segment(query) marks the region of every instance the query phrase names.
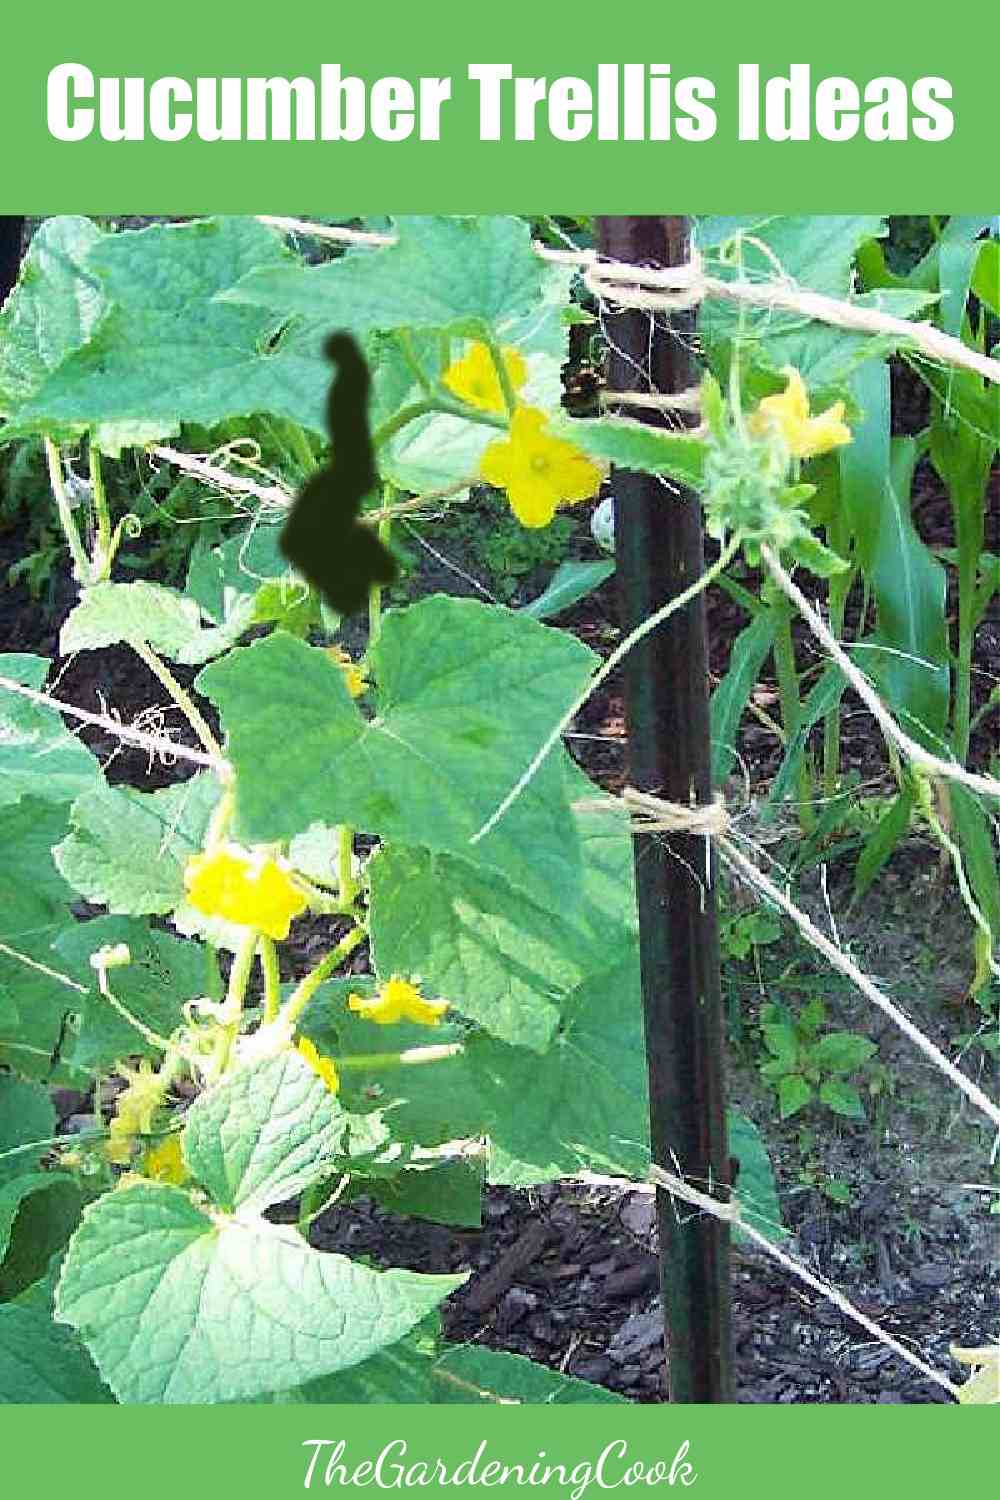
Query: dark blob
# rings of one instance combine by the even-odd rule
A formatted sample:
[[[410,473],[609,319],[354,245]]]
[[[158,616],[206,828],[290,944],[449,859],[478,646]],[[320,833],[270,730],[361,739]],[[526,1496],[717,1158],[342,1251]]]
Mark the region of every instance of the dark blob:
[[[279,539],[284,555],[340,615],[347,615],[363,609],[373,585],[388,585],[397,578],[397,564],[371,527],[359,523],[363,499],[377,487],[378,477],[368,422],[369,371],[354,338],[345,333],[336,333],[327,340],[323,352],[338,367],[327,402],[327,425],[332,447],[332,462],[312,476],[301,489]]]
[[[22,241],[24,226],[24,217],[5,216],[0,218],[0,307],[4,303],[17,281],[21,260]]]

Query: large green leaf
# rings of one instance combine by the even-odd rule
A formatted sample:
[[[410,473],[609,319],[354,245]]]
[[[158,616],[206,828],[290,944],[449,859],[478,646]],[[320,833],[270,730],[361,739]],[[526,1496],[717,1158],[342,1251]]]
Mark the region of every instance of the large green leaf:
[[[0,1404],[105,1404],[113,1399],[101,1381],[88,1354],[71,1331],[54,1323],[49,1312],[43,1307],[5,1303],[0,1306]]]
[[[219,784],[208,772],[150,794],[127,788],[96,787],[74,803],[70,817],[70,832],[53,851],[57,866],[68,882],[89,901],[106,905],[111,913],[131,915],[171,913],[185,899],[184,868],[189,858],[201,848],[204,834],[219,795]]]
[[[97,762],[76,736],[69,731],[56,710],[29,700],[0,686],[0,805],[16,802],[25,795],[56,803],[70,802],[81,792],[100,784],[100,770]],[[51,665],[46,658],[24,654],[0,654],[0,675],[37,690],[42,688]]]
[[[20,1150],[37,1141],[43,1142],[54,1136],[56,1120],[55,1111],[47,1092],[37,1084],[3,1073],[0,1077],[0,1184],[32,1171],[37,1167],[45,1148],[41,1146],[34,1150]]]
[[[430,1161],[387,1176],[355,1179],[360,1193],[373,1198],[391,1212],[426,1219],[436,1223],[479,1229],[482,1225],[483,1160],[481,1156],[460,1156],[440,1163]]]
[[[600,857],[608,848],[600,839],[600,819],[584,821],[583,866],[562,900],[536,903],[496,874],[457,857],[390,845],[371,864],[373,957],[378,974],[420,974],[434,995],[449,1000],[456,1009],[502,1041],[544,1051],[558,1025],[561,1002],[590,975],[613,966],[635,943],[627,834],[621,828],[604,831],[621,835],[626,863],[625,875],[609,900],[605,886],[595,891],[593,882],[601,880]]]
[[[218,704],[227,734],[227,753],[236,769],[236,819],[240,835],[252,842],[287,838],[316,822],[351,825],[407,843],[475,858],[503,870],[514,883],[547,899],[579,861],[574,828],[565,798],[560,758],[553,754],[498,826],[474,849],[469,842],[518,777],[591,670],[594,656],[573,638],[510,611],[436,595],[386,618],[371,657],[377,688],[375,717],[367,720],[348,696],[341,671],[325,654],[280,632],[215,662],[199,675],[197,686]]]
[[[66,355],[85,343],[105,312],[106,300],[101,284],[87,266],[88,255],[103,235],[89,219],[81,216],[61,216],[44,221],[33,236],[21,269],[18,285],[0,312],[0,412],[6,414],[33,394],[51,370],[57,367]]]
[[[566,1375],[518,1355],[474,1345],[443,1345],[429,1320],[396,1344],[351,1370],[310,1383],[273,1399],[283,1404],[467,1404],[481,1406],[488,1403],[561,1405],[582,1403],[623,1404],[624,1398],[602,1387]],[[317,1467],[317,1475],[322,1474],[322,1454]]]
[[[243,597],[236,601],[223,626],[206,628],[201,625],[201,610],[194,600],[158,584],[143,580],[127,583],[101,582],[85,590],[63,625],[59,640],[63,655],[125,643],[149,645],[171,659],[189,665],[201,664],[227,649],[249,626],[252,619],[252,599]]]
[[[637,1178],[645,1177],[649,1161],[646,1079],[637,954],[588,978],[562,1001],[559,1028],[547,1052],[508,1045],[479,1034],[468,1037],[460,1054],[417,1066],[404,1062],[396,1068],[362,1066],[360,1057],[372,1051],[372,1027],[343,1008],[347,990],[358,984],[324,987],[303,1018],[303,1031],[314,1037],[321,1050],[335,1056],[358,1055],[358,1064],[342,1070],[341,1099],[346,1109],[365,1113],[375,1102],[396,1137],[433,1146],[449,1139],[488,1134],[490,1141],[490,1181],[517,1185],[541,1182],[586,1168]],[[434,1032],[415,1026],[379,1027],[378,1051],[390,1053],[462,1037],[446,1027]]]
[[[716,265],[719,248],[738,234],[743,235],[742,263],[744,274],[751,279],[771,278],[779,271],[789,280],[830,295],[844,295],[850,290],[854,255],[863,241],[884,236],[887,231],[885,219],[875,215],[837,215],[803,216],[772,214],[761,214],[749,216],[707,217],[699,220],[695,231],[699,246],[713,261],[712,270],[733,279],[739,270],[735,263]]]
[[[99,445],[108,453],[175,434],[183,421],[210,427],[225,420],[258,412],[287,417],[323,432],[323,405],[330,370],[321,353],[321,333],[290,333],[274,342],[281,320],[266,310],[220,302],[215,297],[256,267],[285,265],[288,257],[278,236],[251,218],[233,217],[167,225],[102,237],[87,257],[84,270],[97,282],[109,309],[84,346],[67,355],[12,412],[19,426],[48,430],[94,427]]]
[[[354,329],[437,328],[475,336],[483,323],[491,326],[524,313],[540,302],[554,271],[533,253],[528,222],[514,218],[496,217],[470,218],[423,216],[397,219],[398,242],[388,248],[355,250],[324,266],[264,266],[245,275],[223,300],[265,308],[284,317],[294,314],[322,320],[327,326]]]
[[[5,1256],[0,1271],[0,1304],[18,1297],[47,1274],[50,1263],[65,1247],[79,1220],[86,1196],[79,1182],[70,1174],[51,1171],[31,1175],[0,1186],[0,1204],[7,1193],[7,1217],[0,1208],[0,1218],[6,1218],[6,1236]]]
[[[843,298],[851,292],[853,259],[861,243],[886,234],[885,219],[876,215],[838,215],[804,216],[774,214],[764,215],[705,218],[696,225],[696,238],[713,274],[725,279],[771,280],[780,277],[811,290]],[[775,313],[773,309],[740,309],[714,298],[702,307],[700,323],[704,338],[714,344],[729,339],[742,330],[756,337],[768,351],[810,320],[788,313]],[[723,262],[719,251],[728,242],[733,253]],[[735,256],[735,235],[742,235],[740,257]]]
[[[92,1071],[105,1071],[119,1060],[135,1055],[159,1057],[159,1049],[100,992],[90,957],[100,949],[125,943],[130,952],[130,964],[112,969],[108,982],[119,1005],[147,1029],[167,1039],[184,1020],[184,1005],[201,994],[205,984],[205,952],[197,945],[151,927],[146,922],[116,915],[74,924],[59,937],[54,946],[55,961],[86,989],[73,1007],[77,1018],[67,1035],[61,1054],[65,1062]]]
[[[567,1375],[519,1355],[474,1344],[446,1348],[433,1367],[432,1384],[437,1402],[445,1404],[480,1404],[494,1402],[553,1405],[600,1404],[626,1404],[624,1397],[602,1387]]]
[[[54,1063],[66,1016],[78,1007],[81,995],[53,961],[52,944],[74,922],[68,907],[74,895],[55,867],[50,850],[66,833],[68,809],[26,797],[16,804],[0,808],[0,842],[5,852],[0,874],[0,1061],[28,1078],[57,1080]]]
[[[274,1203],[290,1199],[328,1170],[346,1129],[346,1116],[327,1087],[296,1052],[288,1052],[238,1069],[199,1097],[187,1114],[181,1145],[190,1170],[226,1212],[261,1213]]]
[[[730,280],[741,274],[753,281],[785,278],[793,284],[903,318],[914,317],[935,300],[933,292],[914,287],[882,289],[858,296],[853,295],[853,263],[859,247],[886,232],[885,220],[873,215],[834,215],[812,216],[760,215],[751,217],[706,219],[698,225],[698,241],[709,257],[711,274]],[[799,369],[817,405],[844,394],[853,372],[868,360],[881,359],[906,342],[905,337],[853,333],[794,313],[735,305],[712,298],[701,309],[700,328],[715,369],[724,370],[729,348],[739,340],[742,359],[754,368],[744,371],[744,389],[755,394],[765,394],[762,375],[774,380],[787,364]],[[742,233],[742,268],[735,260],[719,261],[718,248],[738,232]]]
[[[377,1272],[340,1256],[313,1251],[294,1229],[272,1225],[248,1213],[234,1218],[199,1208],[187,1193],[168,1185],[140,1182],[106,1195],[88,1209],[67,1253],[57,1291],[57,1317],[76,1328],[110,1387],[122,1402],[177,1404],[249,1399],[357,1364],[401,1337],[465,1279],[400,1271]]]

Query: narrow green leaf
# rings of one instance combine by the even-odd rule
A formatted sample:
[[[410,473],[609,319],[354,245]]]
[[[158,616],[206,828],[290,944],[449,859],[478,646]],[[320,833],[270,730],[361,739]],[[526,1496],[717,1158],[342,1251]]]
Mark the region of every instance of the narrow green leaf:
[[[570,561],[562,563],[553,574],[547,586],[541,595],[522,607],[521,613],[538,620],[550,618],[564,611],[599,588],[614,571],[616,565],[610,560]]]
[[[732,771],[736,756],[736,746],[740,721],[756,684],[761,667],[773,645],[777,620],[771,610],[756,616],[733,642],[727,673],[713,693],[711,700],[712,772],[714,785],[720,786]]]
[[[898,844],[908,831],[914,803],[912,788],[908,785],[902,788],[881,815],[875,829],[865,842],[855,868],[852,900],[857,901],[864,895],[892,855]]]

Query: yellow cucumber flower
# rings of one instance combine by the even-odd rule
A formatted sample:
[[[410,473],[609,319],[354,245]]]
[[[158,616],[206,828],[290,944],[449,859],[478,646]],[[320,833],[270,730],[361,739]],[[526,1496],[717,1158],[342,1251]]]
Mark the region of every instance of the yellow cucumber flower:
[[[352,993],[348,999],[348,1008],[364,1018],[380,1025],[393,1024],[405,1020],[418,1024],[436,1026],[448,1008],[448,1002],[427,1000],[419,993],[419,982],[413,983],[393,975],[371,999]]]
[[[513,414],[508,437],[489,444],[482,456],[479,473],[486,482],[505,491],[514,514],[525,527],[539,528],[550,524],[559,504],[579,502],[595,495],[602,482],[601,468],[572,443],[549,435],[545,413],[534,408],[520,407]]]
[[[961,1363],[977,1367],[969,1380],[960,1389],[958,1400],[964,1404],[1000,1404],[1000,1343],[978,1348],[966,1348],[950,1347],[951,1358]]]
[[[145,1152],[142,1163],[142,1175],[147,1179],[181,1186],[188,1180],[189,1174],[183,1159],[179,1134],[171,1134]]]
[[[368,680],[364,666],[355,662],[347,651],[335,644],[326,648],[327,655],[341,668],[347,689],[351,697],[357,699],[367,690]]]
[[[184,872],[189,902],[205,915],[218,917],[256,930],[276,940],[287,938],[291,921],[305,910],[307,901],[283,866],[274,857],[252,852],[233,844],[223,844],[189,859]]]
[[[332,1094],[338,1093],[340,1085],[339,1075],[332,1059],[319,1053],[312,1041],[307,1038],[301,1038],[297,1045],[298,1052],[311,1069],[323,1082]]]
[[[783,440],[791,456],[798,459],[805,459],[823,454],[852,441],[852,433],[844,421],[845,405],[840,400],[818,416],[811,416],[807,391],[801,376],[793,366],[786,366],[782,371],[787,383],[783,393],[762,399],[746,425],[752,436],[764,437],[776,432]]]
[[[462,358],[452,363],[442,376],[442,382],[456,397],[481,410],[500,413],[506,409],[502,387],[493,359],[486,344],[476,341]],[[505,347],[500,353],[510,385],[515,392],[525,384],[527,377],[527,367],[524,358],[516,349]]]

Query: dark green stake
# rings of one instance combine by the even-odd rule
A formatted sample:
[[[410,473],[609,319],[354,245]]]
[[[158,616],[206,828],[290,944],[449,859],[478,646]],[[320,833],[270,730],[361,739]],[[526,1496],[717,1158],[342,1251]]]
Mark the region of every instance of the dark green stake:
[[[704,1190],[725,1196],[730,1179],[725,1120],[722,1014],[714,883],[709,883],[704,836],[657,833],[634,835],[653,1161]],[[635,647],[623,665],[629,782],[678,804],[705,804],[712,798],[706,618],[702,595]],[[680,1403],[732,1401],[728,1227],[657,1191],[661,1286],[667,1333],[670,1401]],[[704,568],[700,504],[692,492],[675,493],[653,476],[618,469],[610,481],[616,498],[616,555],[622,633],[631,630],[700,575]],[[696,381],[689,350],[693,315],[677,314],[668,329],[663,315],[624,310],[604,318],[609,347],[607,390],[677,393]],[[690,226],[687,217],[598,217],[598,252],[611,259],[642,265],[678,265],[688,261]],[[665,425],[663,413],[625,406],[622,413],[651,425]]]

